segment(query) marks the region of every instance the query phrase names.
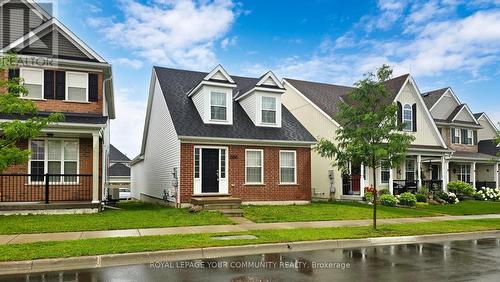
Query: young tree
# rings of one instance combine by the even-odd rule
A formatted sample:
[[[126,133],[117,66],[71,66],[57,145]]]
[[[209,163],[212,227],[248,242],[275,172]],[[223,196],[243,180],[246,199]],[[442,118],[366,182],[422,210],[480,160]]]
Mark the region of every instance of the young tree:
[[[18,145],[20,141],[38,137],[44,127],[51,123],[62,121],[65,117],[59,113],[50,114],[47,118],[38,116],[38,109],[33,101],[25,99],[21,99],[21,97],[27,95],[28,91],[23,84],[22,79],[18,78],[14,78],[9,80],[0,79],[0,114],[5,116],[14,117],[24,116],[22,120],[13,119],[5,122],[0,122],[0,174],[11,166],[18,164],[27,163],[31,152],[26,149],[19,148]],[[17,57],[12,54],[1,58],[0,72],[4,73],[16,63]]]
[[[373,218],[373,228],[376,229],[377,204],[377,179],[376,168],[385,163],[393,168],[402,163],[405,159],[408,148],[414,139],[412,135],[402,132],[403,124],[398,121],[397,106],[391,102],[384,83],[392,76],[392,70],[388,65],[384,65],[378,70],[376,75],[369,73],[364,78],[355,84],[355,88],[339,105],[338,115],[333,117],[343,126],[336,131],[337,136],[331,141],[327,139],[320,139],[315,149],[322,156],[334,159],[333,163],[344,171],[348,168],[349,163],[366,165],[372,168],[374,183]]]

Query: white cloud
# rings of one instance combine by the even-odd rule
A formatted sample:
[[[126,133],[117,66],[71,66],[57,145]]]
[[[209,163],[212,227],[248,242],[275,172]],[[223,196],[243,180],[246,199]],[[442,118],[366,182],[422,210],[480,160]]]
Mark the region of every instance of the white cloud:
[[[122,0],[120,6],[124,14],[123,20],[108,19],[100,20],[92,20],[91,24],[98,25],[106,38],[119,46],[132,50],[135,54],[156,64],[200,69],[213,66],[216,62],[215,47],[214,43],[228,32],[236,17],[235,5],[229,0],[199,1],[165,0],[158,0],[151,2],[147,5],[134,0]]]
[[[220,45],[222,49],[227,50],[229,46],[230,47],[234,46],[238,43],[237,42],[238,37],[236,36],[231,36],[233,37],[227,37],[225,38],[221,41]]]
[[[111,142],[119,148],[131,158],[135,157],[140,151],[142,140],[142,135],[146,110],[146,101],[139,101],[131,99],[133,91],[130,89],[118,89],[115,94],[115,99],[116,119],[111,121]]]
[[[122,58],[118,58],[111,61],[114,62],[112,63],[130,67],[134,69],[138,69],[142,68],[143,64],[142,61],[136,59]]]
[[[375,30],[386,30],[393,26],[403,15],[404,10],[407,4],[405,0],[379,0],[377,5],[380,13],[376,15],[367,15],[361,18],[358,25],[363,27],[367,32],[371,32]]]

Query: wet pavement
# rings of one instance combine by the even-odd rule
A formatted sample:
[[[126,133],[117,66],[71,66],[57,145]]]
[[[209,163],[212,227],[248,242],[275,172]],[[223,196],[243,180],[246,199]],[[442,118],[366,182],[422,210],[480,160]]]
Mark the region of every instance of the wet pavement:
[[[393,245],[365,248],[340,249],[278,254],[256,255],[216,259],[174,262],[155,262],[151,264],[82,270],[11,276],[0,276],[0,281],[197,281],[392,281],[469,281],[473,280],[488,281],[500,281],[500,238],[425,244]]]

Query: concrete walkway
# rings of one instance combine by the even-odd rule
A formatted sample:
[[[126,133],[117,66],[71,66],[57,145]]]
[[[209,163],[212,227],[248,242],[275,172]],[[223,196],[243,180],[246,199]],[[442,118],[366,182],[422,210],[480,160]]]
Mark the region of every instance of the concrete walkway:
[[[55,233],[26,234],[6,235],[0,235],[0,245],[55,241],[86,239],[97,238],[132,237],[159,235],[188,234],[210,233],[241,232],[255,230],[286,229],[311,228],[320,228],[350,226],[368,226],[372,224],[372,219],[368,220],[346,220],[324,221],[300,222],[266,223],[256,223],[246,222],[235,225],[216,225],[198,226],[176,227],[158,228],[94,231],[65,232]],[[485,215],[449,216],[427,217],[407,218],[377,219],[377,224],[417,223],[422,222],[434,222],[454,220],[481,219],[493,219],[500,218],[500,214],[489,214]]]

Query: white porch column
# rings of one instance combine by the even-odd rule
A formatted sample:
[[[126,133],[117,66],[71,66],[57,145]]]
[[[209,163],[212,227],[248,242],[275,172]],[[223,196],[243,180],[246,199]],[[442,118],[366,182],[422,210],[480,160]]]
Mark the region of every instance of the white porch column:
[[[421,155],[417,155],[417,186],[419,190],[422,186],[421,167],[422,159]]]
[[[362,198],[364,195],[365,181],[365,177],[364,168],[365,168],[364,164],[361,164],[360,168],[361,172],[360,175],[361,173],[360,184],[360,194]]]
[[[92,195],[92,203],[99,203],[99,133],[97,132],[92,134],[93,138],[92,165],[93,168],[92,173],[92,186],[93,190]]]
[[[393,168],[390,168],[389,171],[389,190],[391,195],[393,195],[393,184],[394,186],[393,177]]]
[[[449,176],[449,162],[446,161],[444,155],[441,159],[441,173],[442,187],[443,191],[447,191],[447,187]]]
[[[500,164],[498,163],[497,162],[494,166],[494,173],[495,171],[494,179],[496,183],[496,187],[494,188],[498,188],[500,187],[499,176]]]
[[[476,162],[473,162],[471,165],[470,177],[472,184],[472,185],[475,190],[476,186]]]

